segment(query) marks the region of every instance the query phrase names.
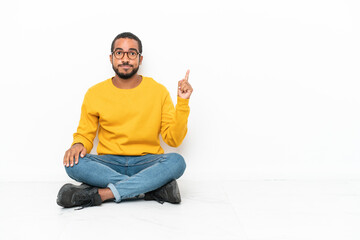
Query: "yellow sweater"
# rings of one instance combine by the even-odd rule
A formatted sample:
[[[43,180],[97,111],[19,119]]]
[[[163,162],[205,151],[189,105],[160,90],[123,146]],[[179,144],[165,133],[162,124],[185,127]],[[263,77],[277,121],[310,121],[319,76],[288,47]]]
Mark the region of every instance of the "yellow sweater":
[[[98,154],[131,155],[160,154],[165,153],[160,145],[159,134],[161,133],[164,142],[173,147],[179,146],[182,142],[187,132],[187,121],[190,109],[188,104],[189,100],[178,97],[175,109],[169,93],[165,87],[148,77],[143,77],[141,83],[136,87],[132,89],[121,89],[114,86],[111,78],[97,84],[89,89],[85,95],[81,111],[81,116],[77,132],[73,134],[74,139],[73,144],[78,143],[82,143],[89,153],[93,147],[93,141],[96,135],[97,129],[99,127],[98,135],[99,141],[97,149]]]

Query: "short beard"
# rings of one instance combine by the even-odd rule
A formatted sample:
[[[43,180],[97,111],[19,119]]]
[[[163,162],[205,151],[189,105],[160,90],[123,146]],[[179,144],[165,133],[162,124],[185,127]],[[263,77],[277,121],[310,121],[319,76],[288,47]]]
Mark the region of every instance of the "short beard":
[[[114,72],[115,70],[116,75],[122,79],[128,79],[135,75],[138,72],[139,66],[131,71],[130,73],[120,73],[117,68],[115,68],[114,64],[113,67]]]

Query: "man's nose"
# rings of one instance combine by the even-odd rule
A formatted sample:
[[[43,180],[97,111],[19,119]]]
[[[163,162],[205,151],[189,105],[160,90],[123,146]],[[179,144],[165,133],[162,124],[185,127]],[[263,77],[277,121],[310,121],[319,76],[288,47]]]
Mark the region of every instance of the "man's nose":
[[[129,52],[124,52],[124,54],[122,58],[123,61],[129,61],[130,59],[128,53]]]

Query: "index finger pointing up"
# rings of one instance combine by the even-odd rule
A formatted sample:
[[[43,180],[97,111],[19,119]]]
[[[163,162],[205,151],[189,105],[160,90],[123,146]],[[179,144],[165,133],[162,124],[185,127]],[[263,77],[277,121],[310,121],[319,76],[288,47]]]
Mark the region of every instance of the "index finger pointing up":
[[[190,70],[187,70],[185,78],[185,81],[188,82],[188,81]]]

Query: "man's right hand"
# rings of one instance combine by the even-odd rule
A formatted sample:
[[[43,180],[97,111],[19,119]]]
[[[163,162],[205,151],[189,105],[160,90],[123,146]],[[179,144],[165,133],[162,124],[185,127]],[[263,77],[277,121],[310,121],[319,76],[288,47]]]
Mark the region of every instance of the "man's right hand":
[[[73,166],[75,161],[75,164],[78,164],[79,158],[79,154],[82,158],[83,157],[87,154],[86,149],[83,145],[82,143],[77,143],[73,145],[72,146],[72,147],[65,152],[63,163],[65,167]]]

